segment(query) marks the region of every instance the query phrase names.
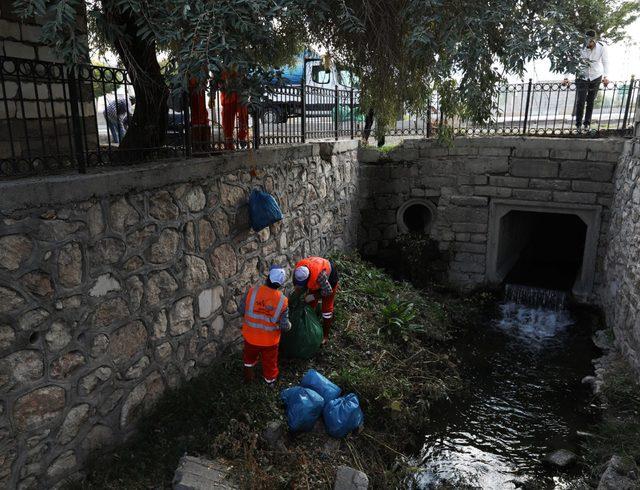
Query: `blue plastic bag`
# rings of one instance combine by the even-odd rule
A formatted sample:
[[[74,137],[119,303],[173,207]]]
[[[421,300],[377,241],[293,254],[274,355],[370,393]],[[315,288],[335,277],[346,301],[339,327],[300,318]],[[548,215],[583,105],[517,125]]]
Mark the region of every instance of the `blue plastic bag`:
[[[363,413],[359,405],[359,401],[356,395],[352,393],[344,397],[334,399],[326,403],[323,412],[324,423],[328,434],[335,438],[343,438],[350,432],[356,429],[362,425],[364,418]]]
[[[339,387],[314,369],[311,369],[306,372],[301,381],[301,386],[312,389],[321,395],[326,403],[340,396],[341,390]]]
[[[249,206],[251,226],[254,231],[258,232],[263,229],[276,222],[284,218],[278,204],[274,197],[268,193],[258,189],[253,189],[249,199]]]
[[[303,432],[311,431],[322,412],[324,404],[324,399],[316,392],[307,388],[297,386],[282,390],[280,395],[282,400],[286,405],[288,426],[291,431],[296,432],[302,431]]]

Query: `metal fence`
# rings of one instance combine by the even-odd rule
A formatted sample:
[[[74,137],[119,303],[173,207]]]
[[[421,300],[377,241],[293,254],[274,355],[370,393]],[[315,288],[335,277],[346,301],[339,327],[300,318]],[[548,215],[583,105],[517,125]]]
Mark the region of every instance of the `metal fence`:
[[[182,112],[179,107],[170,109],[167,115],[167,143],[157,148],[120,148],[119,143],[126,132],[134,107],[135,95],[126,71],[122,69],[88,65],[81,65],[70,69],[61,64],[0,56],[0,178],[63,172],[67,170],[76,169],[82,172],[91,167],[125,164],[185,154],[185,135]]]
[[[135,106],[135,95],[128,75],[124,69],[87,65],[70,68],[60,64],[0,56],[0,179],[69,171],[85,171],[93,167],[130,164],[174,156],[187,156],[273,145],[295,144],[315,140],[357,138],[375,129],[375,117],[368,119],[361,109],[358,89],[346,87],[285,86],[270,88],[261,104],[247,103],[237,94],[223,94],[212,85],[205,90],[169,98],[165,144],[161,146],[139,148],[120,144],[127,131]],[[640,81],[632,79],[627,82],[611,82],[606,86],[601,86],[595,99],[590,133],[578,132],[575,127],[576,89],[574,84],[564,85],[560,82],[529,82],[501,86],[494,100],[491,116],[485,123],[479,124],[442,114],[438,95],[419,113],[402,113],[386,131],[389,136],[435,136],[445,124],[457,135],[511,135],[592,137],[631,134],[640,88]]]

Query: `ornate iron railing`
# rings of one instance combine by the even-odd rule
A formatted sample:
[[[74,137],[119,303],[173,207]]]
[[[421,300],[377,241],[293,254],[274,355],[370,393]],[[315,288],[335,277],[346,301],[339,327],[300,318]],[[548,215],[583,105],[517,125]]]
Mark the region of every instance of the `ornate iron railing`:
[[[134,110],[135,94],[126,70],[118,68],[84,65],[69,68],[61,64],[0,56],[0,179],[74,171],[84,172],[92,168],[113,165],[131,164],[174,156],[187,156],[270,145],[296,144],[315,140],[366,137],[376,128],[375,114],[361,110],[359,90],[337,84],[331,88],[303,85],[270,87],[259,103],[245,101],[239,94],[223,94],[211,84],[207,90],[169,97],[166,132],[163,145],[157,147],[121,145]],[[397,121],[386,128],[385,135],[434,137],[445,124],[456,135],[496,135],[598,137],[613,135],[630,136],[640,93],[640,82],[634,78],[626,82],[610,82],[605,86],[601,84],[595,97],[589,131],[576,128],[576,103],[579,90],[574,83],[551,82],[519,83],[500,86],[494,98],[490,117],[480,123],[443,115],[438,94],[434,95],[422,111],[398,114]]]

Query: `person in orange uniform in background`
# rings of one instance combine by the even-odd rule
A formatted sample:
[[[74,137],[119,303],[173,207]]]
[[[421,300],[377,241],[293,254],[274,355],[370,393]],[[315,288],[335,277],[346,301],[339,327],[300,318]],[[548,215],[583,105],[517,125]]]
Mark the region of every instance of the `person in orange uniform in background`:
[[[253,370],[260,357],[262,358],[262,371],[264,380],[270,385],[274,384],[279,374],[278,363],[278,351],[281,333],[290,329],[291,325],[288,319],[288,299],[280,289],[286,280],[286,275],[284,269],[279,267],[272,267],[264,284],[250,288],[239,308],[243,316],[242,333],[244,340],[243,358],[245,382],[252,382],[255,376]]]
[[[223,87],[221,91],[222,119],[222,123],[225,142],[225,149],[230,150],[235,150],[234,139],[234,133],[236,118],[236,113],[238,116],[238,140],[242,148],[247,146],[248,128],[248,107],[240,102],[240,98],[236,90],[230,90],[227,86],[227,81],[233,78],[237,77],[237,71],[234,70],[230,71],[225,71],[222,73]]]
[[[191,134],[192,146],[194,151],[206,151],[209,145],[211,134],[207,109],[206,110],[205,89],[199,87],[197,79],[193,76],[189,81],[189,95],[190,117]]]
[[[319,257],[311,256],[301,260],[296,264],[294,272],[294,285],[299,293],[306,289],[304,299],[314,310],[317,306],[320,300],[322,304],[321,309],[322,313],[323,333],[323,344],[328,341],[329,336],[334,317],[334,304],[335,298],[338,288],[338,273],[334,263],[326,259]]]

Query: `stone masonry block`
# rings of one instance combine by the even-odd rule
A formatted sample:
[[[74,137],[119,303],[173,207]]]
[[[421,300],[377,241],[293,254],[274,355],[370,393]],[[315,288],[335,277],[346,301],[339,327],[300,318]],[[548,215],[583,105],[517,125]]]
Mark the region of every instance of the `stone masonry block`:
[[[8,38],[12,38],[16,40],[20,40],[20,33],[19,24],[14,22],[10,22],[6,20],[0,19],[0,32],[2,32],[2,36]]]
[[[610,182],[612,178],[615,167],[615,164],[611,163],[607,163],[580,161],[565,161],[560,163],[560,177],[562,178]]]
[[[508,158],[504,157],[484,157],[467,161],[464,164],[464,168],[467,172],[479,174],[490,173],[498,174],[500,173],[508,173],[509,163]]]
[[[484,254],[486,251],[486,243],[474,243],[456,242],[454,249],[458,252],[464,252],[476,254]]]
[[[20,42],[8,41],[3,41],[4,47],[5,56],[22,58],[31,59],[35,59],[35,49],[28,45]]]
[[[485,273],[485,264],[483,263],[456,260],[450,264],[450,269],[453,271],[462,272]]]
[[[555,191],[553,195],[554,201],[558,202],[581,203],[587,204],[591,204],[596,202],[596,193],[569,192]]]
[[[476,195],[480,196],[501,197],[511,197],[512,190],[508,188],[489,186],[476,186],[474,190]]]
[[[587,181],[573,180],[571,186],[572,190],[580,192],[592,192],[604,194],[612,194],[614,190],[614,187],[612,183],[604,182],[593,182]]]
[[[512,152],[512,147],[499,147],[479,147],[479,156],[510,156]]]
[[[460,232],[481,233],[487,233],[487,223],[452,223],[452,230],[455,232]]]
[[[530,179],[529,183],[529,187],[535,189],[563,190],[568,190],[571,186],[571,181],[567,180],[547,179]]]
[[[488,202],[488,197],[471,196],[455,195],[450,198],[451,204],[463,206],[467,206],[482,207],[487,206]]]
[[[392,161],[397,162],[403,161],[404,162],[409,162],[417,160],[419,157],[419,151],[416,149],[407,149],[401,147],[389,153],[389,157],[390,157]]]
[[[513,197],[517,199],[529,200],[544,201],[550,201],[552,198],[552,192],[549,190],[520,189],[519,189],[514,189],[513,193]]]
[[[611,162],[617,162],[621,155],[620,152],[596,151],[589,151],[586,158],[590,161]]]
[[[525,159],[513,158],[511,164],[510,172],[512,176],[526,177],[549,178],[558,176],[559,165],[558,162],[552,162],[548,160],[540,159]]]
[[[489,176],[489,184],[492,186],[502,187],[519,188],[524,188],[528,187],[529,182],[528,178],[519,177],[497,176]]]
[[[358,158],[359,162],[364,163],[377,163],[380,158],[381,153],[377,150],[372,148],[360,148],[358,151]]]
[[[535,158],[548,159],[550,150],[544,147],[539,148],[527,147],[516,147],[513,151],[512,156],[519,158]]]
[[[455,145],[449,149],[449,156],[474,156],[478,155],[479,151],[477,147],[473,146],[456,146]]]
[[[586,159],[587,153],[586,147],[579,151],[568,149],[550,149],[550,159],[571,160]]]

